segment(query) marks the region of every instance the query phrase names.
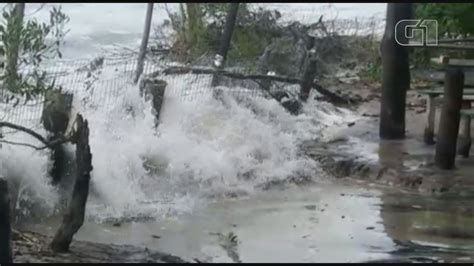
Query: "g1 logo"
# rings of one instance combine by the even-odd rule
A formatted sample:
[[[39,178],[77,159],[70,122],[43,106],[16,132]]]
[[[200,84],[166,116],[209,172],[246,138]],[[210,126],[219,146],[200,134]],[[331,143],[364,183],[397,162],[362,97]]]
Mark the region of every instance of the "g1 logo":
[[[395,26],[395,39],[397,43],[403,46],[434,46],[438,45],[438,25],[437,20],[419,19],[409,19],[407,20],[400,20]],[[401,37],[405,37],[402,40]]]

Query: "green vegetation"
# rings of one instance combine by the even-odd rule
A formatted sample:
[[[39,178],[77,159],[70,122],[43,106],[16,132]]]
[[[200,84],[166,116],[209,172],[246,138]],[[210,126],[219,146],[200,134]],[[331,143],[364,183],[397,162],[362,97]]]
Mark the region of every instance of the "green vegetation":
[[[3,19],[0,25],[0,53],[5,59],[5,67],[0,75],[0,81],[5,89],[12,93],[6,100],[10,101],[15,100],[15,104],[19,104],[20,98],[24,97],[26,102],[45,91],[54,87],[54,82],[48,83],[46,76],[46,72],[40,69],[41,63],[46,59],[61,58],[62,56],[59,48],[66,33],[65,26],[69,20],[68,16],[61,12],[61,8],[53,8],[50,12],[50,18],[49,23],[41,23],[34,19],[27,19],[18,13],[14,5],[11,4],[6,6],[2,15]]]
[[[419,4],[415,4],[415,17],[419,19],[435,19],[438,23],[438,39],[460,37],[465,38],[474,33],[474,3],[421,3]],[[437,50],[415,49],[412,55],[412,62],[416,65],[429,65],[430,58],[445,54],[455,57],[474,58],[474,53],[465,51]]]
[[[171,12],[168,10],[170,21],[166,21],[165,24],[170,24],[176,33],[174,42],[171,48],[172,53],[179,59],[192,61],[206,54],[213,55],[218,49],[229,5],[226,3],[204,3],[200,4],[190,3],[180,4],[179,12]],[[275,11],[267,11],[260,8],[255,9],[250,5],[242,2],[239,7],[237,20],[233,35],[230,49],[227,56],[229,62],[237,63],[246,61],[250,59],[255,59],[262,54],[263,50],[274,36],[278,27],[276,22],[280,18],[280,14]]]
[[[468,34],[474,34],[474,3],[421,3],[416,5],[415,14],[416,18],[425,19],[434,19],[438,21],[438,32],[439,36],[446,36],[449,38],[453,38],[459,36],[467,37]]]
[[[454,38],[459,36],[465,38],[474,34],[474,3],[420,3],[415,5],[415,18],[420,19],[434,19],[438,21],[438,39],[449,38]],[[454,57],[470,58],[474,58],[474,52],[469,51],[430,49],[415,49],[411,50],[410,60],[412,65],[419,66],[426,66],[430,65],[430,59],[438,56],[442,54]],[[369,63],[363,73],[364,78],[374,81],[380,80],[381,74],[381,62],[378,48],[380,43],[373,43],[368,42],[364,43],[359,43],[363,48],[370,52]]]

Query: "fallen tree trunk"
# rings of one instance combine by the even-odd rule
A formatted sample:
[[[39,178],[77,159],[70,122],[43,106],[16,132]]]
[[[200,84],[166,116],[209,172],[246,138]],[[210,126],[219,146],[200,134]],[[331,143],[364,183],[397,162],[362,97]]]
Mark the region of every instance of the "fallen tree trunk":
[[[302,79],[284,76],[269,75],[257,74],[252,74],[248,75],[240,73],[226,71],[226,70],[210,68],[198,68],[188,67],[174,66],[165,69],[161,71],[151,74],[152,77],[155,77],[161,74],[167,75],[180,74],[207,74],[212,75],[216,74],[226,76],[231,78],[240,79],[263,80],[267,80],[279,82],[283,82],[293,84],[302,84]],[[350,101],[341,96],[322,87],[316,82],[312,81],[311,87],[329,99],[329,101],[335,104],[346,104],[350,103]],[[268,89],[264,86],[260,86],[264,89]]]
[[[90,174],[92,170],[92,155],[90,151],[89,140],[89,130],[87,120],[84,120],[80,114],[78,114],[76,119],[77,127],[74,141],[76,145],[76,162],[77,168],[76,179],[71,198],[62,223],[55,236],[50,246],[54,252],[67,252],[72,241],[74,234],[79,230],[83,223],[85,214],[85,208],[87,200],[89,188]]]

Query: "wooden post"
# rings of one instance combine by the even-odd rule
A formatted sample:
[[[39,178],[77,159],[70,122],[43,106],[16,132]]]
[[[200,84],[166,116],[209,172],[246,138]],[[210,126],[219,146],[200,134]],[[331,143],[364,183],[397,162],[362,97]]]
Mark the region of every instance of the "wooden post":
[[[314,78],[316,73],[317,63],[316,55],[316,51],[313,47],[309,52],[308,59],[308,63],[304,72],[300,86],[300,92],[299,96],[301,100],[306,101],[309,96],[310,91],[313,85]]]
[[[469,154],[471,146],[472,141],[471,138],[471,117],[469,116],[465,116],[461,117],[461,127],[458,144],[458,154],[464,157],[465,158],[469,157]],[[471,109],[471,101],[463,101],[462,104],[462,109]]]
[[[442,169],[450,169],[454,168],[456,152],[456,144],[459,130],[460,114],[463,93],[464,75],[463,71],[459,68],[449,67],[446,71],[444,93],[444,99],[438,131],[435,159],[435,164]]]
[[[0,263],[12,263],[13,261],[11,242],[11,235],[10,212],[10,199],[8,187],[8,182],[4,179],[0,177]]]
[[[406,92],[410,86],[410,77],[408,51],[407,47],[399,44],[396,40],[400,41],[403,45],[408,43],[404,30],[396,30],[397,37],[395,34],[395,27],[400,20],[409,19],[412,17],[412,3],[387,3],[387,17],[384,36],[381,44],[382,62],[382,90],[379,134],[381,139],[403,139],[405,136],[405,120]]]
[[[226,20],[222,37],[219,50],[215,57],[214,67],[221,70],[224,66],[228,50],[229,50],[230,44],[232,37],[234,29],[237,16],[239,3],[233,3],[230,4],[229,10],[227,14]],[[211,82],[211,86],[217,86],[219,83],[219,74],[214,74]]]
[[[135,76],[134,81],[135,85],[137,83],[143,71],[145,57],[150,33],[151,25],[153,10],[153,3],[148,3],[147,6],[147,10],[146,14],[144,30],[138,58]]]
[[[435,144],[434,137],[435,124],[436,110],[436,98],[439,94],[428,94],[427,105],[427,122],[424,133],[424,140],[425,144],[431,145]],[[449,63],[449,57],[447,56],[441,56],[440,60],[441,64],[447,67]]]
[[[74,142],[76,145],[76,178],[71,198],[69,204],[60,227],[56,233],[50,245],[51,249],[55,252],[68,252],[73,236],[80,228],[84,222],[85,210],[89,189],[90,173],[92,170],[92,155],[90,151],[89,140],[89,133],[88,122],[78,113],[76,120],[77,126],[76,130],[77,130]]]
[[[140,94],[144,96],[145,100],[151,100],[152,105],[153,109],[153,113],[155,117],[155,127],[157,127],[159,123],[161,111],[163,103],[165,92],[167,86],[167,82],[163,80],[151,79],[142,79],[140,86]]]
[[[435,95],[430,94],[426,97],[428,98],[427,103],[427,123],[424,132],[424,140],[425,144],[431,145],[435,144],[434,139],[435,118],[436,114],[436,104],[435,99],[436,99]]]

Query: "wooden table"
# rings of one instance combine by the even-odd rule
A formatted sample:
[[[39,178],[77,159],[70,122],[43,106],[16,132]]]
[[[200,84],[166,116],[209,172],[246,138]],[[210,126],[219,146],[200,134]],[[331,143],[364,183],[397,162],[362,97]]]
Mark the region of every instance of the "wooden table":
[[[425,129],[424,134],[424,143],[431,145],[435,143],[434,140],[435,118],[436,116],[436,102],[435,102],[437,98],[441,98],[445,91],[441,88],[431,89],[418,90],[417,93],[427,96],[427,117]],[[464,89],[463,94],[463,104],[462,109],[471,109],[471,104],[474,100],[474,89]],[[468,118],[462,120],[465,127],[468,122],[470,128],[470,117]]]

